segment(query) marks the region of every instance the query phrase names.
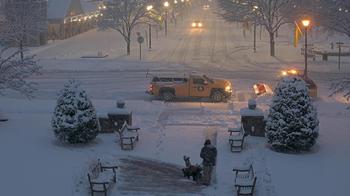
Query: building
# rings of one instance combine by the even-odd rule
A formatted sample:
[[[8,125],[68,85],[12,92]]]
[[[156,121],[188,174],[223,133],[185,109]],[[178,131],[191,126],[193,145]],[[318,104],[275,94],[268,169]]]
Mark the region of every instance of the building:
[[[102,5],[102,1],[71,0],[49,0],[48,3],[47,13],[48,25],[48,40],[65,39],[86,31],[92,28],[94,28],[98,19],[101,15],[99,9]]]

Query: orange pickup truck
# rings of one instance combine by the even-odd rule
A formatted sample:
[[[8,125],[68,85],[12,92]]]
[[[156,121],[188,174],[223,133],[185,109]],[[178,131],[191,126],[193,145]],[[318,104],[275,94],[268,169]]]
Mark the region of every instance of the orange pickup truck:
[[[166,101],[170,101],[176,98],[184,98],[188,97],[199,98],[210,98],[214,102],[219,102],[224,101],[230,97],[232,93],[232,85],[230,81],[221,79],[217,79],[211,78],[205,75],[190,75],[186,76],[179,76],[181,77],[173,76],[154,76],[151,81],[147,93],[161,98]]]

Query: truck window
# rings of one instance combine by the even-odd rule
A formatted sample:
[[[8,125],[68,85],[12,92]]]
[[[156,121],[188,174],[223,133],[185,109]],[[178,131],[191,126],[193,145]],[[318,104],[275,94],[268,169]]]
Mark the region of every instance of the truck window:
[[[193,78],[193,84],[201,85],[205,85],[206,83],[204,79],[202,78]]]
[[[187,82],[187,78],[174,78],[174,82],[179,83],[186,83]]]

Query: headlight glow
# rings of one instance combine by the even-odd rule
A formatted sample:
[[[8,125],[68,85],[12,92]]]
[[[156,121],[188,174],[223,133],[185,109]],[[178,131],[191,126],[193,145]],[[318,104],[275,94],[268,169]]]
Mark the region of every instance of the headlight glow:
[[[232,92],[232,90],[231,86],[226,86],[225,89],[226,92]]]

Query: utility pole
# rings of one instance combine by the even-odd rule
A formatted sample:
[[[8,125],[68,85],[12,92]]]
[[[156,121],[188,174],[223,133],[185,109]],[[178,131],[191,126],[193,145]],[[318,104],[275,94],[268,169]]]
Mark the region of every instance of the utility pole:
[[[340,42],[335,43],[338,45],[338,71],[340,71],[341,61],[341,48],[344,43],[339,41]]]

